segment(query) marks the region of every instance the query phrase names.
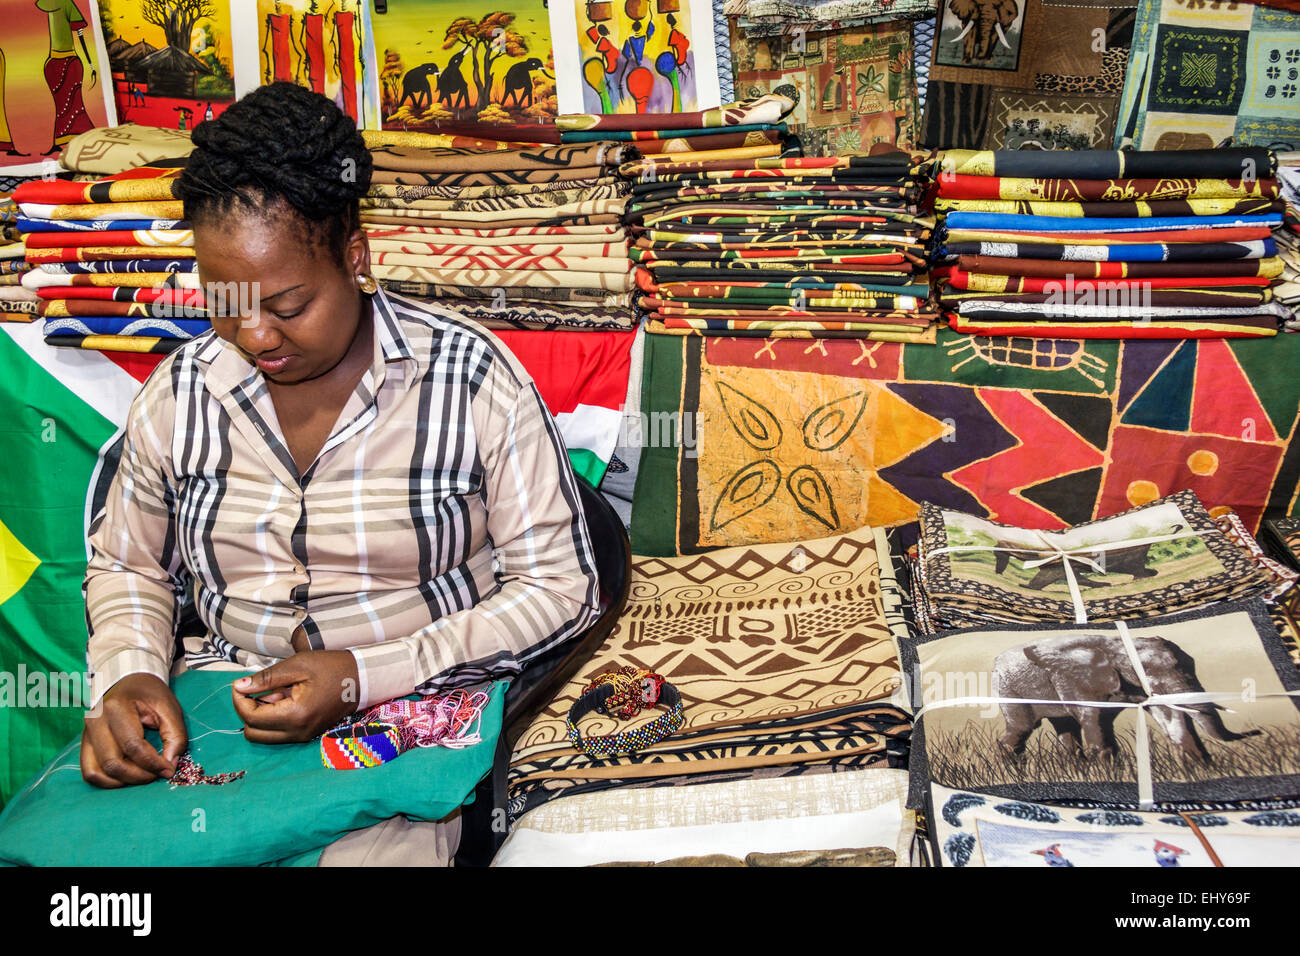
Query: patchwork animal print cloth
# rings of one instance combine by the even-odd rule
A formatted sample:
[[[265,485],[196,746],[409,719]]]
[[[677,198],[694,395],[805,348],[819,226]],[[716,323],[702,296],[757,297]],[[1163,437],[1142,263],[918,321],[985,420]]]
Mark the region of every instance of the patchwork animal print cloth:
[[[1260,600],[1109,624],[984,627],[900,641],[900,653],[916,717],[910,761],[910,806],[921,807],[931,784],[1003,798],[1047,802],[1081,800],[1146,809],[1178,809],[1178,804],[1300,798],[1300,679]]]
[[[1054,533],[1016,528],[926,503],[921,508],[921,531],[918,543],[918,615],[931,631],[1002,622],[1099,622],[1135,618],[1227,600],[1265,595],[1273,583],[1218,527],[1192,491],[1184,491],[1122,513]]]
[[[641,783],[667,786],[717,780],[719,775],[899,764],[906,750],[907,718],[888,699],[900,686],[894,635],[899,628],[898,595],[882,530],[866,529],[799,543],[730,548],[687,558],[634,558],[629,604],[611,637],[517,741],[509,775],[510,813],[515,817],[555,796]],[[686,722],[676,734],[635,755],[601,758],[576,751],[566,733],[566,714],[588,681],[611,667],[631,664],[660,674],[680,690]],[[604,716],[583,720],[583,735],[608,734],[650,720],[645,712],[628,723]]]

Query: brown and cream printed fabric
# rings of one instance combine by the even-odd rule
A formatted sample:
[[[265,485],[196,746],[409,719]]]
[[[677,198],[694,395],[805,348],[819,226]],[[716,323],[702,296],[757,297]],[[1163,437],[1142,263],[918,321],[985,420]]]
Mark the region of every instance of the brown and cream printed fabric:
[[[632,328],[630,303],[634,274],[623,224],[631,184],[617,177],[617,166],[640,156],[632,143],[594,142],[507,149],[428,148],[412,145],[376,145],[370,150],[376,168],[368,194],[362,201],[361,220],[372,242],[372,272],[386,288],[440,301],[447,308],[458,309],[457,300],[475,303],[476,320],[488,319],[494,327],[563,331]],[[592,291],[621,297],[616,303],[593,298]],[[600,309],[584,319],[580,312],[588,302]],[[485,316],[483,299],[491,301],[494,317]]]
[[[922,507],[917,567],[922,595],[917,617],[936,631],[995,622],[1099,622],[1133,618],[1241,598],[1263,596],[1272,582],[1219,528],[1192,491],[1183,491],[1111,517],[1087,522],[1062,531],[1041,531],[1012,527],[926,503]]]
[[[1113,141],[1133,31],[1136,3],[1129,0],[1083,4],[1075,0],[941,0],[926,97],[921,145],[931,148],[1038,149],[1106,149]]]
[[[930,784],[1005,798],[1041,801],[1087,800],[1126,809],[1161,809],[1180,802],[1219,803],[1300,798],[1300,680],[1261,601],[1253,600],[1112,624],[987,627],[900,641],[900,653],[912,698],[915,722],[910,759],[910,806],[921,807]]]
[[[634,559],[629,604],[610,638],[523,734],[516,745],[509,774],[510,812],[515,817],[554,796],[649,781],[667,785],[711,781],[729,775],[800,766],[901,765],[908,727],[905,714],[889,701],[900,683],[894,636],[904,632],[884,532],[866,528],[846,534],[804,542],[735,547],[696,556]],[[626,664],[659,673],[681,692],[686,724],[674,735],[637,754],[603,758],[586,755],[573,747],[566,733],[566,715],[585,685],[600,672]],[[580,729],[588,736],[627,730],[653,716],[644,712],[630,723],[607,717],[587,718]]]

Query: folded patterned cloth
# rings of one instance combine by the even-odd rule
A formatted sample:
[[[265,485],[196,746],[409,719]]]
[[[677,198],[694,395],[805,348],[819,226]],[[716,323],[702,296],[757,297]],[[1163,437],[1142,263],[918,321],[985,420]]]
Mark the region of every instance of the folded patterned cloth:
[[[514,142],[452,134],[430,133],[414,131],[361,129],[361,133],[367,148],[372,151],[392,147],[427,149],[464,149],[478,151],[512,150],[527,148],[533,144],[522,142]]]
[[[936,212],[967,212],[1062,217],[1077,222],[1083,219],[1103,219],[1140,217],[1257,215],[1283,212],[1284,204],[1281,199],[1198,199],[1064,202],[1016,200],[945,199],[940,198],[935,201]]]
[[[168,354],[185,344],[190,338],[137,336],[133,335],[97,335],[57,334],[44,337],[45,344],[50,346],[107,352],[121,352],[137,354]]]
[[[772,133],[779,137],[786,132],[785,124],[759,124],[728,125],[725,132],[718,132],[716,128],[691,128],[678,126],[637,130],[567,130],[562,132],[562,140],[566,143],[596,142],[605,140],[634,142],[643,152],[645,143],[671,139],[686,138],[698,140],[711,140],[721,136],[734,136],[752,133]]]
[[[197,289],[201,287],[197,273],[170,272],[166,273],[116,273],[94,274],[55,274],[42,268],[26,273],[22,278],[24,287],[33,290],[50,287],[73,286],[168,287]]]
[[[18,228],[28,235],[54,232],[63,233],[80,233],[107,230],[136,231],[169,230],[190,230],[189,222],[178,219],[128,219],[106,220],[61,220],[20,217],[17,221]]]
[[[29,234],[26,238],[27,246],[32,249],[84,246],[106,246],[115,245],[185,247],[192,247],[194,238],[191,229],[174,229],[140,230],[120,228],[115,228],[73,233],[54,232]]]
[[[73,308],[73,300],[79,305],[88,301],[128,303],[163,303],[178,307],[184,306],[196,309],[204,308],[204,296],[201,288],[142,287],[119,286],[102,287],[92,286],[78,286],[72,287],[60,286],[39,288],[36,293],[43,303],[58,301],[68,301],[68,308]]]
[[[1005,258],[1048,259],[1076,262],[1196,262],[1208,260],[1261,259],[1274,256],[1276,252],[1275,240],[1268,238],[1254,241],[1147,244],[1052,244],[1028,241],[984,241],[946,242],[942,248],[943,254],[957,256],[988,256]]]
[[[629,272],[604,272],[567,269],[559,272],[538,269],[454,268],[441,269],[422,266],[376,264],[372,270],[376,278],[382,281],[395,280],[457,285],[477,285],[490,289],[494,287],[590,288],[616,292],[630,292],[635,286]]]
[[[1120,262],[1032,260],[992,255],[960,255],[956,262],[957,268],[970,273],[983,273],[1007,276],[1033,276],[1058,279],[1072,278],[1076,280],[1114,278],[1138,278],[1175,277],[1186,280],[1189,270],[1184,263],[1154,261]],[[1274,278],[1282,273],[1282,261],[1275,257],[1256,259],[1233,259],[1218,261],[1199,261],[1195,267],[1196,276],[1244,276]]]
[[[416,171],[434,174],[445,173],[451,175],[469,172],[520,172],[532,170],[546,171],[561,168],[597,168],[617,165],[636,152],[628,144],[599,143],[533,147],[523,149],[476,151],[453,149],[426,149],[398,146],[372,148],[371,154],[375,169],[394,171]]]
[[[942,279],[943,286],[955,290],[967,290],[985,293],[1017,293],[1032,292],[1074,296],[1122,294],[1124,290],[1157,290],[1162,289],[1267,288],[1272,280],[1262,276],[1222,276],[1186,275],[1143,278],[1139,277],[1096,279],[1085,277],[1077,280],[1071,275],[1067,281],[1059,277],[1045,277],[967,272],[958,268],[948,267],[933,271],[935,276]]]
[[[975,230],[997,232],[1059,233],[1065,236],[1081,235],[1088,232],[1125,235],[1132,233],[1143,234],[1158,231],[1199,231],[1219,228],[1260,227],[1270,230],[1282,224],[1282,214],[1241,216],[1211,216],[1112,218],[1097,221],[1041,216],[953,211],[946,216],[946,224],[950,233],[965,230]]]
[[[1058,339],[1172,339],[1215,338],[1263,338],[1276,336],[1278,332],[1278,317],[1271,314],[1252,316],[1226,316],[1216,310],[1211,318],[1180,317],[1176,318],[1159,318],[1148,314],[1136,319],[1070,321],[1057,318],[1037,322],[1021,314],[1005,314],[997,318],[987,316],[969,317],[954,313],[949,316],[949,326],[955,331],[974,335],[1031,337]]]
[[[795,107],[795,101],[780,94],[770,93],[755,99],[726,105],[714,109],[671,114],[673,128],[713,128],[760,124],[774,124]],[[561,132],[590,130],[605,131],[652,131],[665,127],[665,117],[655,114],[563,114],[556,117],[555,125]]]
[[[567,167],[563,166],[516,169],[445,172],[432,170],[406,169],[399,170],[377,169],[372,174],[371,185],[437,186],[445,188],[472,189],[506,186],[524,186],[583,182],[606,177],[611,170],[605,166],[592,165],[581,167]]]
[[[1044,179],[944,173],[937,176],[937,196],[944,200],[1008,200],[1068,202],[1103,201],[1120,203],[1140,200],[1273,199],[1280,197],[1277,178],[1259,178],[1251,180],[1215,178],[1199,172],[1186,178],[1113,179],[1091,178]]]
[[[47,337],[63,335],[91,335],[138,336],[187,339],[211,329],[211,323],[206,319],[172,319],[155,316],[135,317],[82,315],[66,317],[47,317],[44,326],[44,333]]]
[[[1181,179],[1272,180],[1276,172],[1276,159],[1271,150],[1255,147],[1201,150],[1108,151],[1094,150],[980,150],[954,149],[943,152],[939,158],[940,182],[945,183],[945,176],[972,176],[1006,178],[1096,180],[1119,179]],[[1024,196],[1007,198],[1052,198]]]
[[[379,195],[373,191],[361,201],[362,208],[405,208],[439,210],[469,213],[527,208],[551,208],[589,201],[621,198],[629,192],[625,183],[610,181],[600,185],[583,188],[555,190],[499,197],[461,198],[444,198],[422,195],[424,187],[395,187],[402,192],[397,195]]]
[[[102,204],[119,202],[162,201],[173,201],[172,186],[180,171],[175,169],[148,169],[133,171],[120,177],[87,183],[62,180],[33,180],[22,184],[14,191],[13,198],[19,204],[43,204],[57,206],[69,204]]]
[[[526,286],[510,287],[421,280],[384,278],[379,280],[386,289],[399,294],[427,300],[442,298],[464,299],[469,303],[490,304],[493,309],[503,301],[506,308],[530,306],[625,309],[631,306],[631,295],[627,292],[612,292],[597,288],[579,288],[568,285],[554,287]]]
[[[87,317],[102,317],[106,316],[140,318],[189,319],[206,320],[208,316],[199,295],[197,306],[183,301],[175,302],[160,298],[149,301],[117,301],[109,299],[42,299],[38,297],[40,315],[50,318]]]
[[[570,272],[603,273],[625,276],[632,270],[627,257],[586,257],[576,253],[576,246],[574,255],[528,253],[524,254],[500,254],[487,250],[474,253],[442,256],[423,253],[388,252],[372,252],[371,261],[378,276],[381,266],[386,272],[389,267],[408,267],[432,270],[493,270],[524,271],[539,270],[544,272],[569,274]]]
[[[869,341],[908,343],[934,345],[937,339],[937,329],[932,323],[922,328],[899,325],[881,326],[877,328],[843,329],[820,326],[808,328],[780,326],[738,327],[734,324],[716,324],[700,327],[692,324],[691,320],[673,320],[671,325],[652,316],[647,319],[646,331],[651,334],[685,336],[716,336],[740,339],[849,339]]]
[[[115,246],[81,246],[68,248],[31,249],[26,260],[32,265],[109,262],[114,261],[141,261],[148,257],[146,261],[178,261],[187,272],[195,269],[194,250],[189,247]],[[132,271],[171,271],[164,267],[153,270],[136,268]]]
[[[96,128],[76,136],[65,145],[59,159],[62,166],[75,172],[109,175],[162,160],[182,159],[194,149],[189,132],[125,123],[112,127]]]
[[[450,310],[491,329],[513,329],[543,331],[584,331],[633,330],[637,323],[636,313],[630,306],[616,307],[588,304],[578,306],[554,304],[543,301],[521,300],[508,300],[503,306],[465,298],[434,297],[419,299],[425,303]]]
[[[395,238],[378,238],[372,231],[369,241],[372,254],[389,254],[400,253],[425,256],[470,256],[479,255],[502,256],[551,256],[567,254],[587,258],[614,257],[627,260],[627,242],[577,242],[570,240],[559,242],[469,243],[453,241],[443,242]]]
[[[174,200],[126,202],[66,204],[21,203],[20,207],[23,217],[37,219],[74,220],[179,219],[183,216],[182,202]]]
[[[41,262],[37,268],[47,273],[72,275],[91,274],[160,273],[197,274],[196,260],[192,257],[164,258],[108,258],[77,261]],[[150,255],[169,251],[164,249],[150,249]]]

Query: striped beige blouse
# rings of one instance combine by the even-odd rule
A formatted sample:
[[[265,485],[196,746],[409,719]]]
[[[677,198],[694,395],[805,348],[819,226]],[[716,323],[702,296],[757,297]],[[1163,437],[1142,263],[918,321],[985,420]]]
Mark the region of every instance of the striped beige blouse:
[[[522,662],[576,633],[596,616],[598,589],[592,550],[562,439],[528,374],[494,337],[453,313],[381,293],[374,295],[375,356],[312,467],[299,476],[260,371],[211,332],[200,336],[161,362],[131,407],[118,468],[103,510],[92,521],[86,591],[93,701],[128,673],[151,673],[165,680],[174,668],[177,600],[189,587],[209,637],[184,657],[186,667],[229,662],[256,669],[295,654],[290,637],[301,625],[313,649],[349,649],[358,661],[360,707],[414,692],[431,693],[517,672]]]

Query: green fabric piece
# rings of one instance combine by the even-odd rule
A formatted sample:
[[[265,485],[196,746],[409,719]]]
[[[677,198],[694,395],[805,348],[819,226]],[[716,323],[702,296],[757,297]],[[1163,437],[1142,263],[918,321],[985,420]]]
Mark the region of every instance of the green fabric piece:
[[[101,446],[113,436],[115,427],[32,359],[6,334],[0,334],[0,407],[6,410],[0,425],[0,445],[6,478],[0,485],[0,560],[6,564],[0,577],[10,583],[0,591],[0,671],[18,677],[24,667],[27,687],[15,687],[17,701],[0,703],[0,804],[7,800],[48,761],[64,741],[80,730],[86,699],[84,695],[86,628],[81,586],[86,566],[84,527],[85,493]],[[81,685],[74,694],[68,680],[59,682],[64,691],[40,702],[31,691],[33,679],[45,682],[54,674],[75,675]],[[40,562],[16,591],[17,578],[9,576],[30,565],[17,561],[14,541]]]
[[[689,339],[685,337],[647,334],[644,338],[641,408],[645,425],[656,439],[646,441],[641,451],[633,497],[633,508],[630,535],[633,553],[639,555],[672,555],[677,553],[677,470],[678,448],[675,441],[660,441],[665,430],[657,422],[675,422],[680,409],[684,350]]]
[[[399,814],[418,821],[438,821],[471,799],[477,782],[490,770],[502,719],[505,681],[494,684],[480,724],[481,743],[461,749],[431,748],[410,750],[379,767],[339,771],[321,765],[319,741],[278,746],[249,743],[241,735],[208,732],[241,728],[227,686],[239,675],[230,671],[189,671],[174,679],[173,688],[185,712],[193,756],[208,775],[245,770],[245,777],[220,786],[171,787],[167,781],[116,790],[100,790],[84,782],[79,771],[78,741],[72,741],[41,775],[11,801],[0,816],[0,861],[17,865],[74,866],[254,865],[281,862],[287,865],[311,865],[324,847],[351,830],[369,826]]]
[[[576,449],[568,449],[568,456],[571,466],[575,472],[594,487],[598,487],[603,478],[608,466],[608,462],[601,460],[592,450],[578,448]]]

